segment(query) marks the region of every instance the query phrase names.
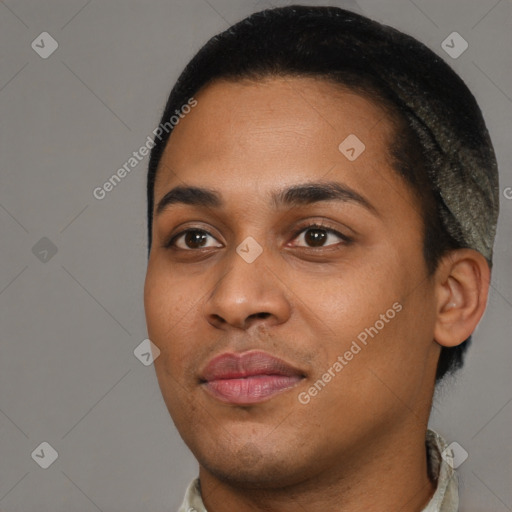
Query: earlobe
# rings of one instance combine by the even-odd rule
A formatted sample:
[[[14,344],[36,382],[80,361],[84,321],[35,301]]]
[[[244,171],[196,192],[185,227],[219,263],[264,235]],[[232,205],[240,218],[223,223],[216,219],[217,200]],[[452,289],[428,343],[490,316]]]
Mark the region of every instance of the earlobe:
[[[487,301],[490,279],[490,270],[487,262],[483,255],[473,249],[458,249],[452,251],[442,259],[436,272],[436,279],[437,317],[434,332],[434,339],[440,346],[453,347],[458,345],[468,338],[473,332],[484,313]]]

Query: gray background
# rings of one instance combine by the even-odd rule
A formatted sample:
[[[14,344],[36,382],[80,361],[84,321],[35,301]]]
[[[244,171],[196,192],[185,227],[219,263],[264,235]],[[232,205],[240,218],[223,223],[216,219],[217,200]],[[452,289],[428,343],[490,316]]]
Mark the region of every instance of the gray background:
[[[132,351],[147,337],[143,306],[143,286],[146,263],[146,215],[145,178],[148,156],[101,201],[91,195],[94,188],[102,185],[145,141],[157,124],[168,94],[181,69],[208,38],[254,11],[293,2],[216,0],[151,1],[47,0],[6,0],[0,3],[0,316],[0,509],[4,511],[174,511],[179,507],[187,484],[197,474],[197,464],[177,434],[163,401],[152,365],[144,366]],[[511,260],[512,200],[502,195],[492,286],[487,311],[476,332],[464,371],[437,391],[431,425],[450,441],[456,441],[470,454],[459,470],[463,511],[512,511],[511,450],[512,388],[510,380],[512,316]],[[346,6],[415,36],[448,61],[467,82],[483,109],[499,160],[502,192],[512,185],[510,130],[512,123],[512,5],[510,0],[360,0],[356,2],[301,2],[306,4]],[[454,30],[469,42],[469,48],[457,59],[450,58],[440,44]],[[58,459],[47,469],[42,469],[30,455],[44,440],[58,451]],[[30,45],[45,30],[60,44],[50,58],[42,59]],[[54,246],[58,252],[45,254],[44,250]]]

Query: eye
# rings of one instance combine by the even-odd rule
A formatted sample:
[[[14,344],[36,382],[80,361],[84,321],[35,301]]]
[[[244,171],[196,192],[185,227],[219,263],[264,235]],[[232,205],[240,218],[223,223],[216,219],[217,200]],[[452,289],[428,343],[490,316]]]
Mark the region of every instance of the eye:
[[[191,250],[212,247],[220,247],[222,246],[211,245],[207,245],[208,237],[214,240],[216,239],[206,231],[198,229],[188,229],[172,237],[165,245],[166,248],[175,246],[179,249],[186,250]],[[183,239],[184,246],[177,243],[180,239]]]
[[[318,223],[314,223],[303,227],[294,234],[293,240],[298,238],[303,241],[307,245],[298,245],[298,247],[315,248],[336,245],[336,238],[342,241],[341,243],[347,244],[351,242],[350,238],[333,229]],[[169,241],[164,244],[164,248],[174,248],[187,251],[216,247],[222,247],[222,244],[216,245],[213,241],[216,240],[210,233],[204,230],[196,228],[192,228],[183,231],[173,236]],[[333,243],[326,243],[333,238]],[[212,241],[208,244],[209,237]]]
[[[302,239],[307,245],[300,247],[322,247],[336,245],[336,243],[325,243],[329,240],[335,238],[341,239],[345,243],[349,243],[351,239],[335,230],[319,224],[312,224],[302,228],[299,232],[296,233],[295,238],[299,235],[299,239]]]

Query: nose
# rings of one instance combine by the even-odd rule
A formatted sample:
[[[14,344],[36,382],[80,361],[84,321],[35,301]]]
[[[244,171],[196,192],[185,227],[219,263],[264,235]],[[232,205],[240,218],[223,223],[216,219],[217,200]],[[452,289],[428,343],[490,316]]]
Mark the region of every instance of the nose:
[[[287,321],[291,313],[291,307],[286,292],[286,286],[269,267],[268,260],[264,251],[253,263],[248,263],[235,252],[227,263],[228,269],[219,280],[209,296],[205,308],[205,314],[208,322],[216,328],[225,329],[232,327],[245,330],[256,324],[264,324],[268,327],[275,326]]]

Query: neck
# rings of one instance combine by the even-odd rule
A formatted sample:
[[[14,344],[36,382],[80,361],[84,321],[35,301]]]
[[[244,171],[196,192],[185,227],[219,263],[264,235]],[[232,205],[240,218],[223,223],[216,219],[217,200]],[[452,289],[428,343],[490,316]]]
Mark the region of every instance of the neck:
[[[352,453],[344,454],[343,461],[337,465],[324,468],[322,472],[311,475],[307,478],[279,488],[256,488],[221,480],[201,466],[199,474],[203,501],[208,512],[230,512],[234,510],[241,512],[290,512],[302,509],[314,512],[333,510],[340,512],[359,512],[371,510],[392,510],[404,512],[422,512],[435,490],[435,484],[429,480],[425,442],[426,427],[420,424],[415,417],[413,423],[406,425],[399,431],[388,432],[376,438],[362,440],[361,445],[353,448]]]

